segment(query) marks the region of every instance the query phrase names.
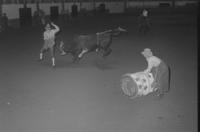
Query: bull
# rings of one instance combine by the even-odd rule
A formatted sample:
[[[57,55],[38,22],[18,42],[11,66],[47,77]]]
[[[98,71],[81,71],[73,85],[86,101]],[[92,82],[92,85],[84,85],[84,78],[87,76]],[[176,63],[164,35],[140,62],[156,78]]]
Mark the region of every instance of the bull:
[[[118,28],[110,30],[107,30],[102,32],[98,32],[94,34],[84,35],[80,35],[74,36],[71,43],[65,43],[62,41],[59,42],[59,50],[61,51],[61,55],[71,54],[73,57],[73,62],[77,62],[82,59],[85,54],[96,51],[98,53],[104,58],[109,55],[112,51],[111,47],[112,41],[114,36],[118,36],[121,32],[126,32],[128,31],[120,27],[118,27]]]

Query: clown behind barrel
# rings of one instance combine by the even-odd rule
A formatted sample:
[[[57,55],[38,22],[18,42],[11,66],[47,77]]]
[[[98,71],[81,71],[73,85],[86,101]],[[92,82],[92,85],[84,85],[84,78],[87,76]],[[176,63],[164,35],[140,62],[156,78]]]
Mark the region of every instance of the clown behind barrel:
[[[158,96],[161,97],[166,93],[169,92],[170,86],[170,69],[169,67],[164,61],[157,57],[153,55],[153,54],[151,50],[152,49],[146,48],[140,53],[146,58],[148,65],[148,66],[144,71],[133,73],[131,73],[123,75],[122,80],[122,89],[124,93],[124,94],[128,95],[132,99],[136,97],[145,96],[153,92],[157,93]]]
[[[170,87],[170,68],[164,61],[157,57],[153,55],[152,51],[150,50],[152,49],[146,48],[145,48],[143,52],[142,50],[142,54],[146,59],[148,63],[148,66],[146,70],[143,71],[146,73],[151,73],[153,75],[154,81],[152,84],[152,88],[156,91],[157,91],[159,96],[162,95],[163,95],[169,91]]]

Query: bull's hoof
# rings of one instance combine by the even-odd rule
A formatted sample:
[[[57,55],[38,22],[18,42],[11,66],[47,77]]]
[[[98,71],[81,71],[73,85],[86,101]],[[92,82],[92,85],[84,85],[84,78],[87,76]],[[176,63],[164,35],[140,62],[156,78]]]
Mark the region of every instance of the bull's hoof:
[[[56,66],[57,65],[52,65],[52,68],[55,68]]]
[[[71,62],[76,63],[76,59],[72,59],[74,60]]]
[[[111,54],[112,50],[112,48],[111,50],[110,48],[106,50],[103,54],[103,58],[104,58]]]
[[[98,52],[101,50],[98,48],[97,47],[95,51]]]
[[[77,57],[76,56],[73,60],[73,63],[78,63],[81,58]]]
[[[37,59],[38,62],[40,62],[44,60],[45,59]]]
[[[59,55],[63,56],[67,54],[66,52],[63,52]]]

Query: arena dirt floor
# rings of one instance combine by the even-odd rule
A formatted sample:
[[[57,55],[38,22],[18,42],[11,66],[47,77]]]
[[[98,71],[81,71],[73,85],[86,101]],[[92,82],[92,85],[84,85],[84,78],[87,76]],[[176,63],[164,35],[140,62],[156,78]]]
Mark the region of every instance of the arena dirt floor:
[[[197,45],[196,16],[192,14],[186,15],[176,14],[169,16],[151,16],[152,27],[150,32],[145,36],[138,33],[136,16],[126,15],[103,17],[78,18],[65,23],[59,23],[62,30],[60,36],[66,41],[76,34],[87,34],[102,31],[120,26],[127,29],[129,31],[113,39],[112,47],[113,51],[111,55],[104,59],[95,53],[88,54],[77,64],[73,64],[71,55],[65,56],[60,56],[56,52],[56,67],[52,69],[49,53],[47,53],[43,62],[38,62],[39,54],[40,49],[43,43],[42,38],[42,30],[38,27],[18,29],[10,29],[4,33],[0,33],[0,98],[0,131],[3,132],[197,132]],[[140,52],[146,47],[151,48],[155,55],[159,57],[169,64],[172,72],[171,77],[171,91],[162,98],[160,98],[152,94],[132,100],[128,97],[124,95],[120,85],[121,76],[126,73],[132,73],[142,71],[147,67],[147,63]]]

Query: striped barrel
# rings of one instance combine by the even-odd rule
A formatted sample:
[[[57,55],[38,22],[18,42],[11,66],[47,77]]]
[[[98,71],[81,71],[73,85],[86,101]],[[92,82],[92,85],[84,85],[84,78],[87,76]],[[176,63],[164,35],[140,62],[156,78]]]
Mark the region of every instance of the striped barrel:
[[[151,86],[152,82],[153,84],[154,79],[152,74],[150,73],[140,72],[136,72],[138,73],[132,73],[123,75],[121,81],[121,87],[125,95],[126,95],[132,98],[143,96],[144,96],[154,91],[154,90]]]

